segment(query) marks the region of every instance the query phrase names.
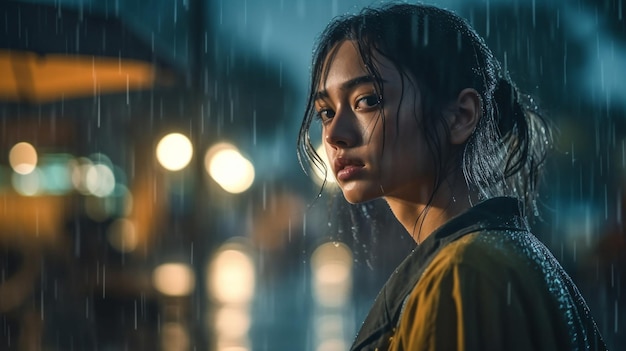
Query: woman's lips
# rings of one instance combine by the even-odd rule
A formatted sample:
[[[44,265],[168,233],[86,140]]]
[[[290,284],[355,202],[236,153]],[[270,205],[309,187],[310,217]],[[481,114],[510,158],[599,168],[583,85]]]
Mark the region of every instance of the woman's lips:
[[[363,166],[352,165],[348,165],[341,169],[337,172],[337,179],[341,181],[346,181],[358,176],[358,174],[362,172],[363,168]]]
[[[364,168],[363,164],[357,161],[343,158],[339,158],[335,160],[336,177],[338,181],[344,181],[349,180],[357,176],[362,172]]]

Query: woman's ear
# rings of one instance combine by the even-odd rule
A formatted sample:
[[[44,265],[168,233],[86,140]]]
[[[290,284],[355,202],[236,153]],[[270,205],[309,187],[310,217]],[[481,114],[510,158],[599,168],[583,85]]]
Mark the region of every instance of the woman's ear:
[[[478,122],[482,115],[481,99],[479,94],[475,89],[467,88],[461,91],[453,105],[448,116],[448,120],[450,133],[450,142],[454,145],[460,145],[466,142],[467,140],[474,131]]]

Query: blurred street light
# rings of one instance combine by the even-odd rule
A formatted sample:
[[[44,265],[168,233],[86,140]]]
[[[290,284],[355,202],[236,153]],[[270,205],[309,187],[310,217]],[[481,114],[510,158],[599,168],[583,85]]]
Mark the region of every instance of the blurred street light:
[[[349,248],[343,243],[326,243],[319,246],[314,252],[311,259],[311,265],[313,272],[313,279],[315,298],[318,304],[322,306],[335,307],[339,307],[345,304],[349,299],[352,283],[352,254]]]
[[[171,133],[162,138],[159,142],[156,149],[156,155],[159,162],[165,169],[172,171],[177,171],[186,167],[189,163],[193,155],[193,147],[189,139],[185,135],[178,133]]]
[[[255,170],[253,164],[240,153],[235,146],[225,143],[221,143],[214,146],[207,151],[205,155],[205,168],[208,173],[222,188],[228,192],[236,194],[244,192],[253,184],[255,176]]]
[[[15,172],[24,175],[31,173],[35,168],[37,164],[37,152],[33,145],[29,143],[25,142],[21,142],[14,145],[11,149],[9,153],[9,161],[11,166]]]
[[[254,293],[255,278],[254,267],[252,260],[247,253],[235,247],[231,248],[225,246],[215,257],[210,267],[208,280],[209,286],[209,290],[212,294],[220,303],[229,304],[246,304],[250,302]]]
[[[153,272],[153,283],[156,290],[165,295],[177,297],[178,296],[187,296],[195,289],[195,275],[192,269],[189,265],[182,263],[164,263],[157,267]]]

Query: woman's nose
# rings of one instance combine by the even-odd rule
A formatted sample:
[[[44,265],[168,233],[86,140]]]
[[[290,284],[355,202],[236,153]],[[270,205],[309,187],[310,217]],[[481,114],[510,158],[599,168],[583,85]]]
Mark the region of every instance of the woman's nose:
[[[348,112],[344,113],[338,113],[334,116],[332,121],[325,127],[325,141],[332,146],[336,148],[348,148],[356,145],[358,138],[358,128],[356,124],[356,120],[354,115]]]

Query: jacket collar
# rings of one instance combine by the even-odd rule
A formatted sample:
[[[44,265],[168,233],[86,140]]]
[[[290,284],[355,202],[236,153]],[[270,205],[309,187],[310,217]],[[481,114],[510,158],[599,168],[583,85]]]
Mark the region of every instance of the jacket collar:
[[[439,228],[414,250],[409,255],[395,270],[379,293],[354,342],[351,350],[362,350],[393,330],[396,325],[405,299],[417,283],[428,263],[442,247],[466,234],[486,229],[519,230],[527,230],[528,226],[522,215],[521,204],[517,199],[506,197],[498,197],[479,203],[458,216],[450,220]]]

